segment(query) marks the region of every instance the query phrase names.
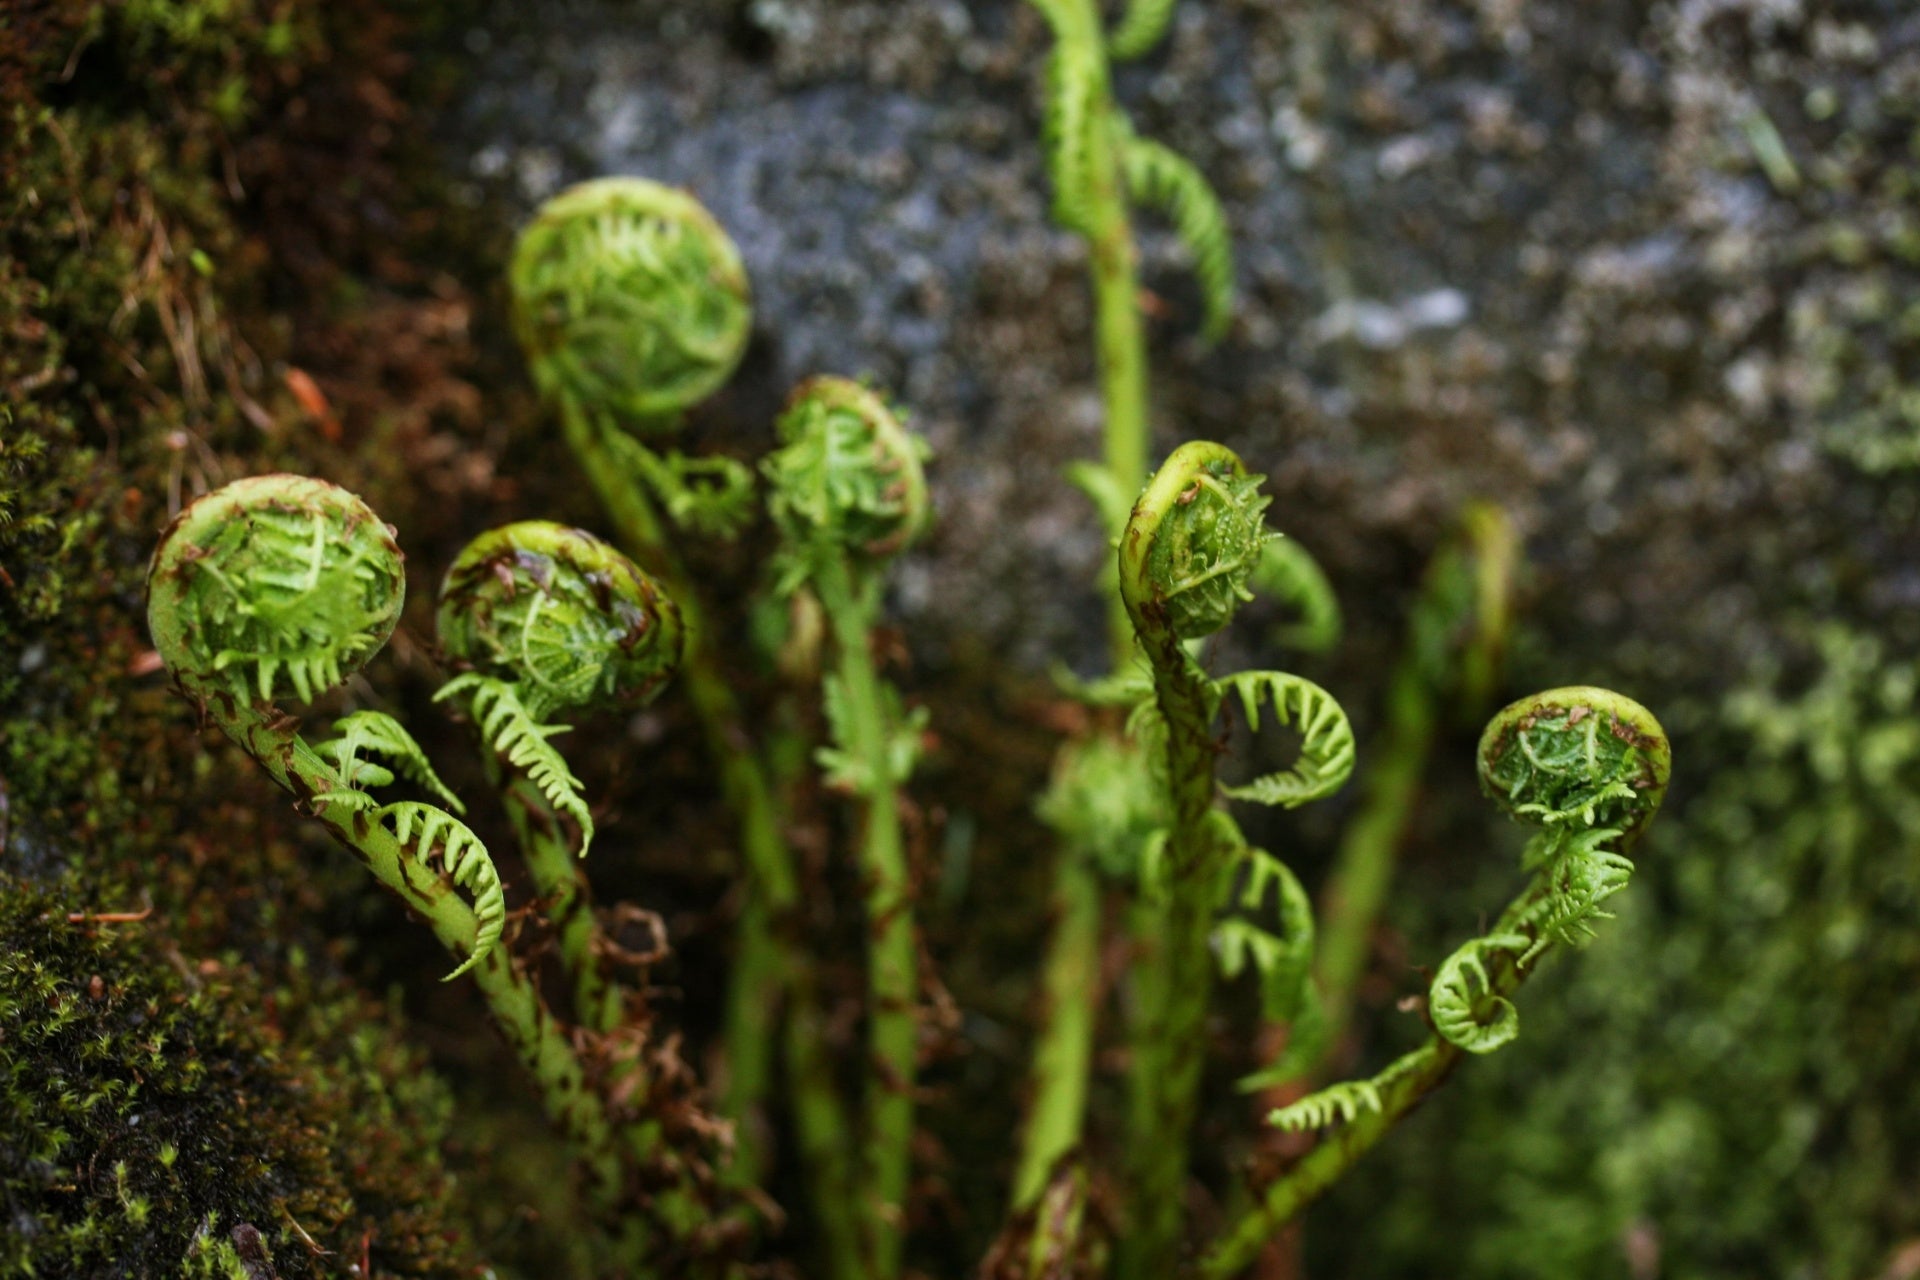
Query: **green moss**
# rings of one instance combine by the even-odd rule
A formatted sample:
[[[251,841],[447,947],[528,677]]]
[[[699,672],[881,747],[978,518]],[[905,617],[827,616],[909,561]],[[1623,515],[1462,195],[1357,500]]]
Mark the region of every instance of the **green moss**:
[[[450,1116],[446,1097],[395,1033],[356,999],[313,983],[297,963],[288,984],[263,992],[245,971],[209,966],[204,978],[139,925],[118,929],[69,920],[92,904],[74,896],[0,879],[0,1194],[11,1229],[0,1238],[0,1271],[28,1276],[226,1274],[227,1250],[217,1242],[242,1223],[260,1231],[285,1277],[331,1273],[314,1247],[345,1256],[366,1248],[384,1273],[412,1276],[467,1275],[475,1262],[471,1245],[445,1213],[452,1189],[436,1152]]]

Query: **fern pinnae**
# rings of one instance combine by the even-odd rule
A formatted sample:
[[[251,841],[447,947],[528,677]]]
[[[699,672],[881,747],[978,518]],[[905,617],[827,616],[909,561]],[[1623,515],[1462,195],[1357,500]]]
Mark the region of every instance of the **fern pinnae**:
[[[484,844],[463,822],[438,807],[418,802],[396,802],[375,810],[375,820],[388,827],[395,839],[412,850],[424,865],[438,864],[457,885],[471,893],[477,929],[472,950],[467,959],[442,980],[448,982],[464,973],[485,957],[499,940],[504,930],[506,911],[503,884]]]
[[[548,739],[565,731],[567,727],[538,724],[525,705],[513,683],[477,673],[467,673],[454,678],[435,695],[436,701],[463,695],[489,746],[512,767],[525,775],[554,809],[571,817],[581,830],[579,855],[585,857],[596,830],[580,781]]]
[[[1355,745],[1351,726],[1343,709],[1331,694],[1313,682],[1287,673],[1258,671],[1235,673],[1215,681],[1217,690],[1238,694],[1251,730],[1259,730],[1262,703],[1270,703],[1281,726],[1293,725],[1303,735],[1299,757],[1291,767],[1257,777],[1248,783],[1220,788],[1227,797],[1290,809],[1330,794],[1344,783],[1355,765]]]
[[[1193,268],[1201,286],[1205,312],[1202,335],[1208,343],[1222,338],[1231,320],[1234,288],[1233,248],[1224,210],[1213,188],[1193,164],[1166,145],[1127,132],[1120,139],[1120,158],[1129,194],[1137,204],[1164,214],[1171,222],[1193,261]]]
[[[1159,43],[1171,21],[1176,0],[1130,0],[1121,20],[1108,37],[1108,51],[1114,59],[1124,61],[1136,59],[1148,53]]]
[[[354,785],[356,771],[366,767],[360,756],[366,752],[383,757],[392,763],[395,772],[434,796],[456,814],[465,814],[465,805],[438,776],[420,745],[393,717],[379,711],[363,710],[340,718],[333,723],[334,737],[316,746],[315,750],[332,761],[349,785]]]

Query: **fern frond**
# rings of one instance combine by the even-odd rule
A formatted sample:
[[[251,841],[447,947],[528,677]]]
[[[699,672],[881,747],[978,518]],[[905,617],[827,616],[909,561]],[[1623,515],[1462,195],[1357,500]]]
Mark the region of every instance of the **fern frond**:
[[[1231,321],[1234,287],[1234,270],[1231,237],[1221,203],[1205,177],[1189,161],[1165,145],[1127,133],[1120,140],[1120,157],[1128,191],[1136,203],[1164,214],[1172,222],[1178,236],[1189,253],[1202,290],[1205,312],[1202,336],[1208,342],[1218,341]]]
[[[1048,61],[1043,135],[1054,189],[1053,218],[1063,228],[1085,236],[1094,234],[1094,147],[1105,144],[1100,103],[1106,89],[1098,57],[1068,38],[1057,42]]]
[[[659,454],[629,435],[616,430],[605,433],[605,443],[647,482],[676,526],[694,533],[731,541],[754,519],[754,472],[744,464],[726,456],[689,457],[673,449]]]
[[[1378,1086],[1370,1079],[1336,1083],[1269,1114],[1268,1123],[1284,1131],[1295,1132],[1327,1127],[1337,1122],[1350,1122],[1363,1112],[1380,1112],[1382,1105]]]
[[[393,717],[377,711],[365,710],[339,718],[333,724],[334,737],[315,745],[314,750],[332,763],[349,786],[364,790],[368,786],[390,785],[395,773],[434,795],[457,814],[464,814],[464,803],[441,781],[420,745]],[[368,753],[384,757],[395,765],[391,772],[361,758]]]
[[[511,682],[477,673],[467,673],[450,680],[435,696],[435,702],[462,695],[489,746],[513,768],[528,778],[555,810],[571,817],[581,830],[580,856],[585,856],[595,833],[591,811],[584,797],[582,785],[549,739],[568,728],[537,723]]]
[[[468,970],[489,953],[503,933],[506,913],[503,885],[483,842],[462,822],[438,807],[416,802],[399,802],[377,809],[375,817],[401,844],[409,846],[423,866],[439,865],[472,899],[477,928],[472,951],[467,960],[442,980],[449,981]]]
[[[920,755],[923,735],[929,722],[929,710],[923,706],[906,711],[896,688],[886,682],[879,685],[885,721],[890,731],[886,753],[887,780],[876,779],[864,758],[852,746],[853,715],[842,679],[830,673],[823,679],[823,702],[832,745],[820,747],[814,755],[830,786],[858,795],[873,795],[878,783],[899,787],[910,777]]]
[[[1396,1082],[1426,1066],[1436,1050],[1430,1043],[1401,1056],[1379,1073],[1368,1079],[1343,1082],[1330,1086],[1269,1114],[1268,1123],[1285,1131],[1302,1131],[1327,1127],[1335,1122],[1350,1123],[1364,1113],[1383,1111],[1383,1092]]]
[[[1170,23],[1176,0],[1130,0],[1121,20],[1108,39],[1109,52],[1114,59],[1124,61],[1139,58],[1152,50],[1160,41]]]
[[[1519,1019],[1514,1003],[1495,991],[1487,966],[1496,953],[1528,955],[1533,941],[1523,934],[1509,933],[1472,939],[1451,954],[1438,970],[1429,990],[1429,1014],[1436,1032],[1450,1042],[1471,1053],[1484,1054],[1499,1049],[1517,1037]]]
[[[1282,536],[1266,543],[1252,576],[1252,586],[1282,602],[1297,618],[1279,629],[1280,642],[1301,652],[1326,653],[1338,644],[1342,628],[1342,617],[1338,600],[1321,566],[1297,540]]]
[[[1224,794],[1232,798],[1289,808],[1329,795],[1345,781],[1354,767],[1355,745],[1350,723],[1338,702],[1323,688],[1296,675],[1274,672],[1239,672],[1214,682],[1219,691],[1238,693],[1251,730],[1259,730],[1262,701],[1270,702],[1281,726],[1293,725],[1303,737],[1299,757],[1291,768],[1263,775],[1243,785],[1221,787]]]

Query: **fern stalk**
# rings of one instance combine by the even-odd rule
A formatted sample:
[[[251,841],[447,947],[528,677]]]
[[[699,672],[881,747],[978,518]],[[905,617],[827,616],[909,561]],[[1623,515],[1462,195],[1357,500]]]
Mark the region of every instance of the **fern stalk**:
[[[1092,0],[1050,0],[1039,4],[1056,36],[1054,94],[1079,94],[1088,110],[1084,122],[1084,190],[1070,190],[1076,177],[1057,159],[1075,139],[1055,139],[1056,210],[1078,214],[1060,219],[1086,241],[1095,306],[1095,335],[1104,419],[1103,460],[1111,489],[1131,496],[1146,480],[1149,448],[1147,356],[1139,299],[1137,255],[1119,154],[1112,141],[1118,134],[1100,12]],[[1033,1210],[1057,1162],[1081,1143],[1098,1018],[1096,982],[1071,985],[1072,977],[1095,969],[1099,942],[1098,882],[1083,852],[1062,848],[1056,852],[1056,912],[1044,962],[1041,1025],[1029,1083],[1030,1101],[1021,1133],[1013,1205],[1016,1212]],[[1108,598],[1109,653],[1113,671],[1125,670],[1132,661],[1133,629],[1117,589]],[[1062,84],[1070,67],[1083,69],[1087,84],[1077,87]],[[1060,113],[1058,98],[1049,111]]]
[[[866,1248],[873,1276],[892,1276],[898,1272],[908,1182],[917,1042],[915,1010],[918,978],[909,872],[889,750],[898,730],[890,720],[870,651],[871,594],[858,592],[844,565],[829,555],[817,566],[813,581],[836,642],[837,668],[846,698],[848,754],[863,764],[873,781],[862,799],[860,857],[868,926],[868,1072],[863,1109],[860,1210],[865,1220]]]
[[[789,977],[810,963],[802,949],[783,941],[782,923],[798,902],[798,880],[760,757],[750,748],[744,718],[710,643],[700,600],[668,540],[651,496],[609,448],[605,434],[618,429],[598,420],[568,394],[558,400],[567,441],[627,551],[661,579],[679,602],[688,635],[683,681],[702,728],[727,809],[737,817],[748,875],[747,896],[763,905],[742,913],[739,950],[744,962],[736,967],[728,1003],[727,1047],[730,1070],[723,1111],[738,1124],[734,1171],[741,1184],[757,1183],[766,1161],[758,1146],[756,1114],[765,1103],[777,1033],[774,1015],[793,988]],[[836,1105],[831,1099],[814,1098],[799,1105],[817,1108]],[[795,1086],[804,1088],[808,1075],[795,1074]]]

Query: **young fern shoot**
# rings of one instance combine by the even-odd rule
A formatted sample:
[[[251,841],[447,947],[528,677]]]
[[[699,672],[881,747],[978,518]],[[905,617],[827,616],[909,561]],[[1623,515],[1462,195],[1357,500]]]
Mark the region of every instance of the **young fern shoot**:
[[[549,1114],[574,1143],[590,1171],[596,1203],[610,1209],[622,1191],[621,1157],[603,1103],[587,1086],[582,1065],[525,970],[514,965],[499,943],[506,912],[499,875],[480,840],[448,810],[418,801],[382,802],[369,792],[405,776],[442,799],[452,800],[409,734],[388,717],[365,711],[341,719],[331,740],[312,745],[301,736],[298,721],[275,703],[284,692],[309,701],[342,683],[383,647],[399,615],[404,593],[402,559],[391,532],[359,498],[322,480],[272,474],[235,482],[196,501],[168,526],[149,571],[149,621],[157,648],[179,688],[388,888],[422,917],[461,963],[448,978],[471,972],[501,1030],[538,1083]]]
[[[1151,672],[1153,693],[1134,714],[1166,796],[1171,825],[1146,873],[1140,932],[1156,950],[1136,971],[1137,1019],[1129,1091],[1129,1190],[1133,1224],[1120,1252],[1121,1276],[1137,1280],[1169,1274],[1180,1243],[1189,1140],[1196,1112],[1208,998],[1212,988],[1214,913],[1243,867],[1262,884],[1274,884],[1289,936],[1222,952],[1230,965],[1249,959],[1262,965],[1278,1012],[1305,1008],[1308,952],[1306,897],[1283,863],[1251,848],[1218,802],[1220,795],[1291,807],[1326,796],[1352,771],[1355,744],[1344,713],[1327,692],[1296,676],[1272,672],[1240,673],[1213,681],[1194,658],[1188,644],[1222,630],[1251,593],[1248,585],[1272,537],[1263,520],[1268,500],[1235,453],[1217,444],[1193,441],[1172,453],[1136,504],[1119,544],[1119,576],[1123,598]],[[1228,693],[1236,697],[1255,725],[1264,708],[1302,734],[1300,756],[1292,766],[1229,789],[1217,785],[1214,722]]]
[[[639,704],[653,697],[680,666],[685,638],[677,606],[661,587],[618,551],[584,532],[546,521],[528,521],[489,531],[468,544],[450,567],[441,590],[436,626],[443,655],[459,672],[435,697],[460,703],[481,734],[490,777],[501,793],[572,984],[576,1016],[595,1031],[611,1031],[621,1020],[620,994],[603,971],[606,943],[592,913],[586,879],[578,863],[591,846],[595,827],[579,781],[551,739],[566,728],[544,722],[558,713]]]
[[[798,387],[778,425],[782,447],[763,462],[771,512],[783,539],[775,566],[781,594],[807,589],[817,598],[831,633],[836,662],[823,690],[833,742],[818,755],[830,783],[858,798],[863,814],[860,855],[868,928],[868,1075],[862,1115],[854,1208],[862,1227],[861,1248],[866,1274],[889,1277],[898,1271],[909,1173],[917,1047],[918,972],[910,876],[896,793],[915,762],[922,720],[904,713],[898,694],[879,677],[873,661],[871,632],[879,616],[885,569],[929,526],[930,510],[922,466],[925,449],[877,393],[846,379],[822,376]]]
[[[560,421],[571,450],[604,507],[621,547],[661,581],[679,603],[687,637],[684,679],[730,812],[736,815],[748,875],[729,1010],[726,1113],[740,1124],[734,1168],[741,1181],[752,1182],[763,1164],[761,1110],[771,1078],[778,1010],[809,988],[809,957],[784,941],[800,894],[798,874],[765,763],[720,661],[702,601],[669,539],[668,522],[693,532],[730,536],[752,515],[753,472],[727,458],[689,458],[653,447],[675,429],[683,413],[726,383],[747,347],[752,317],[747,279],[734,243],[691,194],[643,179],[621,177],[584,182],[547,202],[518,240],[510,269],[515,324],[536,383]],[[821,1071],[792,1072],[797,1090]],[[803,1037],[797,1052],[812,1053]]]
[[[1510,817],[1538,828],[1521,858],[1530,882],[1482,935],[1466,942],[1440,964],[1429,988],[1427,1006],[1432,1032],[1425,1042],[1369,1079],[1336,1084],[1273,1113],[1270,1123],[1302,1131],[1337,1126],[1320,1144],[1263,1189],[1209,1250],[1200,1270],[1210,1280],[1225,1280],[1244,1271],[1273,1236],[1327,1189],[1445,1079],[1466,1055],[1493,1052],[1515,1040],[1521,1022],[1512,996],[1545,951],[1556,945],[1581,945],[1606,913],[1602,905],[1625,886],[1633,868],[1625,853],[1656,814],[1669,778],[1672,759],[1668,740],[1654,716],[1633,700],[1604,689],[1570,686],[1522,698],[1492,717],[1479,743],[1478,766],[1483,791]]]

